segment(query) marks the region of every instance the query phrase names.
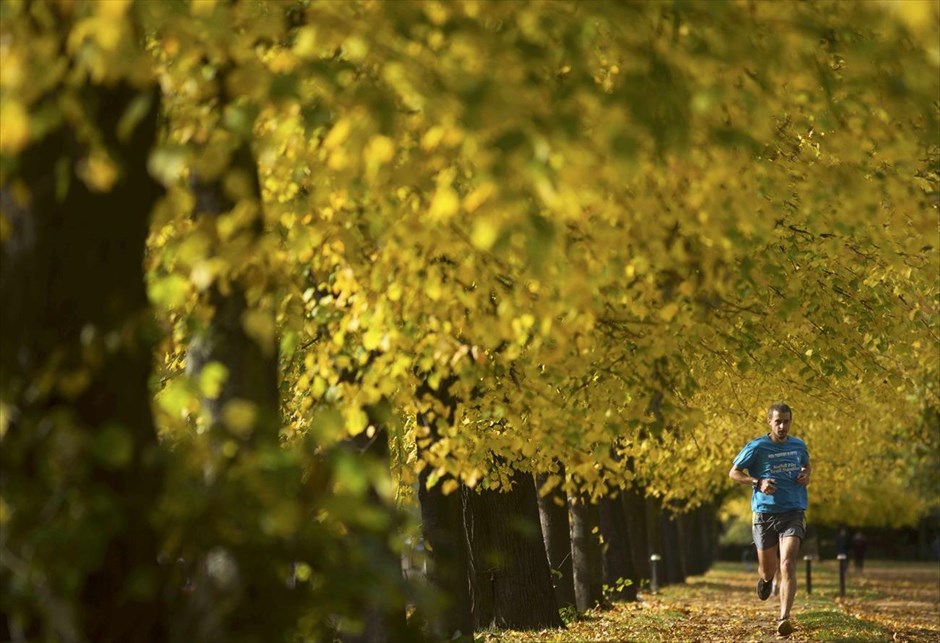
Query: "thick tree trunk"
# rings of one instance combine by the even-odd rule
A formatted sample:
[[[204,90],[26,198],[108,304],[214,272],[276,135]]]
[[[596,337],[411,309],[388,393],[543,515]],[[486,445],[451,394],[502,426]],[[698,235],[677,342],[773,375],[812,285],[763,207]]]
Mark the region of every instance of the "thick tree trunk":
[[[640,582],[650,579],[650,551],[646,517],[646,504],[644,496],[641,490],[629,489],[623,491],[621,495],[624,507],[624,511],[630,542],[632,556],[637,576]]]
[[[265,471],[258,463],[262,453],[279,451],[278,349],[272,337],[266,344],[246,331],[247,315],[260,315],[257,302],[247,300],[248,269],[240,265],[230,265],[223,284],[215,282],[209,290],[207,302],[213,311],[210,322],[190,343],[187,369],[197,377],[210,362],[222,365],[227,373],[218,396],[202,400],[210,420],[210,440],[214,455],[214,467],[207,478],[208,518],[191,537],[201,572],[196,577],[187,615],[177,620],[177,636],[195,641],[281,639],[298,611],[303,592],[291,590],[283,572],[292,562],[286,543],[266,534],[249,515],[264,512],[257,485],[278,484],[276,472]],[[233,209],[241,199],[255,206],[256,216],[226,242],[243,244],[246,254],[251,252],[263,230],[256,162],[247,143],[243,143],[232,156],[228,172],[237,172],[247,180],[247,192],[238,195],[229,193],[222,178],[208,181],[194,175],[191,185],[196,202],[196,214],[208,238],[217,229],[219,217]],[[228,583],[212,577],[213,560],[215,569],[227,568]],[[242,409],[240,421],[232,421],[232,409]],[[234,454],[222,455],[223,445],[235,446]],[[220,240],[215,248],[218,256],[226,254]]]
[[[681,547],[679,525],[679,518],[669,510],[661,511],[663,543],[663,557],[664,575],[666,584],[675,584],[684,583],[686,578]]]
[[[567,499],[564,491],[557,487],[546,495],[538,497],[539,514],[546,553],[550,567],[557,605],[561,608],[575,605],[571,541]],[[536,488],[539,489],[544,485],[547,475],[541,474],[536,477]]]
[[[708,508],[700,507],[684,515],[683,528],[683,541],[686,554],[686,570],[689,575],[702,575],[707,571],[710,565],[708,558],[708,548],[707,517],[709,513]]]
[[[698,574],[704,574],[710,570],[714,562],[713,554],[714,546],[712,539],[714,532],[713,526],[714,518],[714,508],[710,505],[702,506],[699,516],[699,532],[701,540],[702,566]]]
[[[79,100],[121,171],[114,185],[104,190],[90,189],[76,170],[85,151],[68,130],[54,131],[21,153],[15,177],[21,187],[2,192],[3,211],[10,229],[0,248],[0,312],[0,380],[10,416],[0,459],[4,500],[11,510],[4,528],[5,570],[2,591],[15,607],[7,616],[13,628],[34,640],[151,641],[166,639],[166,569],[156,566],[160,539],[152,522],[153,509],[160,504],[165,468],[151,413],[149,384],[154,330],[144,286],[143,257],[151,210],[162,192],[146,170],[148,154],[156,139],[156,103],[127,139],[119,140],[114,130],[138,92],[124,85],[90,88]]]
[[[279,407],[277,347],[273,344],[264,346],[246,332],[246,315],[253,310],[246,298],[246,290],[242,283],[246,276],[240,266],[229,266],[230,273],[225,275],[225,285],[214,282],[209,290],[208,303],[214,313],[206,328],[196,334],[189,347],[187,366],[189,372],[198,375],[208,363],[215,362],[225,367],[228,373],[218,396],[202,400],[208,412],[216,440],[224,440],[232,437],[249,444],[257,440],[272,441],[280,425]],[[222,178],[205,181],[194,175],[191,186],[196,202],[196,216],[205,221],[206,236],[211,238],[218,225],[218,218],[238,205],[235,195],[227,193]],[[255,160],[247,143],[243,143],[233,155],[230,168],[248,180],[249,192],[240,197],[254,202],[258,211],[255,219],[237,233],[249,254],[263,231],[263,217],[260,212],[260,188]],[[222,414],[227,404],[237,400],[251,403],[257,413],[253,426],[233,436],[225,425]],[[221,252],[221,240],[215,250]]]
[[[570,495],[568,500],[571,522],[571,538],[574,582],[577,610],[582,611],[604,604],[601,553],[600,544],[595,531],[599,526],[598,508],[585,495],[577,496]]]
[[[463,489],[464,519],[471,555],[470,575],[473,621],[477,628],[494,627],[521,630],[533,630],[563,627],[556,604],[540,526],[536,493],[531,475],[516,471],[512,477],[512,489],[505,491]]]
[[[432,640],[452,640],[455,636],[472,637],[473,627],[468,573],[469,567],[466,538],[464,532],[461,497],[459,493],[443,494],[439,483],[428,490],[427,481],[431,470],[426,467],[420,474],[418,489],[424,542],[428,560],[428,581],[437,592],[437,604],[431,613],[422,615],[427,621],[428,634]]]
[[[598,506],[600,531],[604,541],[602,548],[602,566],[604,583],[608,586],[611,597],[624,601],[636,601],[638,581],[632,556],[632,551],[622,501],[619,494],[613,497],[608,496],[601,499]]]
[[[427,620],[427,630],[432,640],[452,640],[455,636],[472,640],[473,628],[469,572],[469,551],[464,524],[462,495],[456,492],[446,495],[442,492],[442,481],[429,489],[428,483],[432,468],[426,466],[419,475],[418,493],[425,549],[428,559],[428,581],[437,594],[437,604],[432,606],[430,612],[419,616]],[[447,422],[452,421],[456,402],[448,394],[449,382],[445,382],[437,391],[424,384],[418,391],[419,396],[442,405],[439,411]],[[419,459],[439,438],[436,414],[418,415],[418,423],[428,433],[419,437],[417,446]]]
[[[719,545],[720,523],[717,517],[717,505],[710,505],[704,517],[704,532],[707,544],[706,547],[706,556],[707,566],[709,569],[714,565],[718,558],[719,552]]]

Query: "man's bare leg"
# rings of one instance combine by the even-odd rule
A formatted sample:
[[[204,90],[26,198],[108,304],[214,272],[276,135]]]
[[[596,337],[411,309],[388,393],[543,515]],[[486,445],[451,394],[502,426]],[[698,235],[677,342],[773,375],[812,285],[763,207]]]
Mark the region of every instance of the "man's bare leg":
[[[778,568],[778,545],[773,546],[764,550],[757,549],[758,559],[758,570],[760,578],[766,582],[771,582]]]
[[[796,574],[797,559],[801,543],[800,538],[793,536],[788,536],[780,539],[781,561],[780,565],[781,575],[779,581],[780,593],[780,619],[788,618],[794,599],[797,585]]]

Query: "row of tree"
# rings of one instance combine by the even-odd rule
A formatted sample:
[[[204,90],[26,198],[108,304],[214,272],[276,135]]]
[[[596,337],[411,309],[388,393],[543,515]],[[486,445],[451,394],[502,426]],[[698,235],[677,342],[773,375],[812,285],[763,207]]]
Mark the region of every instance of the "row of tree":
[[[4,625],[13,640],[173,640],[388,639],[419,622],[405,620],[406,604],[417,604],[432,639],[492,625],[535,628],[560,625],[557,607],[603,603],[604,587],[629,599],[650,573],[649,554],[662,555],[665,581],[704,571],[713,551],[715,510],[728,490],[727,467],[738,446],[756,434],[767,402],[786,398],[815,459],[813,520],[907,524],[927,512],[936,484],[940,291],[936,237],[938,178],[937,16],[932,5],[619,3],[125,2],[4,4],[1,28],[2,375],[0,512]],[[420,527],[432,560],[430,589],[402,578],[400,559],[409,503],[420,505]]]

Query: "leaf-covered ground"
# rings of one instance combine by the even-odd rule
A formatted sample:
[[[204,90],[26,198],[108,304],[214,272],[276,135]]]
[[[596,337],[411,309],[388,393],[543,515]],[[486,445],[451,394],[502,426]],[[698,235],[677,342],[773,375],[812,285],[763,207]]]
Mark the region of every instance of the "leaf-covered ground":
[[[779,604],[775,596],[762,603],[755,596],[756,571],[745,571],[742,566],[726,563],[718,565],[705,576],[690,578],[685,585],[664,587],[658,594],[642,593],[639,603],[617,604],[610,610],[589,612],[563,630],[532,632],[498,631],[485,633],[477,638],[481,643],[524,642],[622,641],[751,642],[783,640],[774,631]],[[812,563],[813,593],[807,596],[804,563],[800,562],[798,591],[792,614],[797,630],[785,640],[795,642],[849,641],[864,642],[897,641],[908,642],[940,642],[940,563],[919,564],[884,562],[868,563],[863,573],[848,571],[845,598],[839,596],[838,565],[833,561]]]

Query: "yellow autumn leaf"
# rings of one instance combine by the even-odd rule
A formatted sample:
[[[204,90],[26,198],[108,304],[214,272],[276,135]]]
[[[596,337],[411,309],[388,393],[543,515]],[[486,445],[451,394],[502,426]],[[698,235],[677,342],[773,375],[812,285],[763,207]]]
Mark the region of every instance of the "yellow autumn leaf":
[[[395,144],[389,137],[378,135],[370,139],[365,148],[363,155],[366,167],[366,176],[370,178],[375,176],[379,169],[390,162],[394,158],[395,152]]]
[[[229,375],[229,371],[223,364],[213,361],[204,366],[199,376],[199,388],[202,395],[209,399],[214,399],[218,398]]]
[[[244,313],[242,319],[242,326],[248,336],[258,343],[258,344],[266,354],[272,354],[274,349],[276,329],[273,315],[262,310],[252,309]]]
[[[222,422],[230,432],[239,437],[245,439],[249,436],[254,429],[258,418],[258,410],[256,405],[248,400],[240,399],[235,399],[226,403],[222,410]]]
[[[327,135],[323,142],[323,147],[328,150],[334,150],[346,141],[351,131],[351,123],[349,119],[340,119],[333,127]]]
[[[206,17],[211,15],[217,3],[217,0],[192,0],[190,7],[191,14],[196,17]]]
[[[383,332],[381,328],[371,327],[363,335],[362,340],[364,349],[371,351],[378,348],[383,337]]]
[[[25,71],[22,56],[15,51],[6,51],[0,58],[0,87],[12,91],[19,89],[25,79]]]
[[[108,155],[102,151],[96,151],[77,165],[77,175],[82,179],[89,189],[95,192],[106,192],[111,190],[119,175],[118,168]]]
[[[426,131],[421,140],[421,148],[425,151],[433,151],[440,143],[444,135],[444,129],[440,126],[435,126]]]
[[[678,302],[671,302],[659,310],[659,315],[660,319],[667,322],[671,321],[675,317],[678,312],[680,308]]]
[[[499,236],[500,230],[498,224],[487,216],[475,219],[471,234],[471,240],[474,246],[482,250],[489,250],[496,242]]]
[[[121,18],[126,14],[127,10],[131,3],[131,0],[109,0],[96,2],[95,10],[98,15],[109,19],[116,19]]]
[[[441,298],[442,292],[441,282],[435,279],[428,279],[425,283],[424,292],[431,301],[437,301]]]
[[[443,184],[438,186],[434,194],[429,208],[428,215],[431,220],[438,221],[445,221],[451,219],[459,211],[460,201],[458,195],[449,184]]]
[[[349,406],[344,408],[343,414],[346,426],[346,430],[349,436],[354,437],[364,431],[368,425],[368,417],[364,410],[357,406]]]
[[[496,185],[489,181],[476,188],[465,197],[463,203],[463,207],[468,213],[472,213],[488,200],[493,197],[496,191]]]
[[[299,29],[296,34],[294,39],[293,52],[298,58],[305,59],[310,59],[314,58],[317,52],[317,31],[315,26],[308,25]]]
[[[28,113],[21,102],[7,99],[0,102],[0,152],[11,154],[16,154],[25,147],[29,140],[30,132],[30,123]]]

